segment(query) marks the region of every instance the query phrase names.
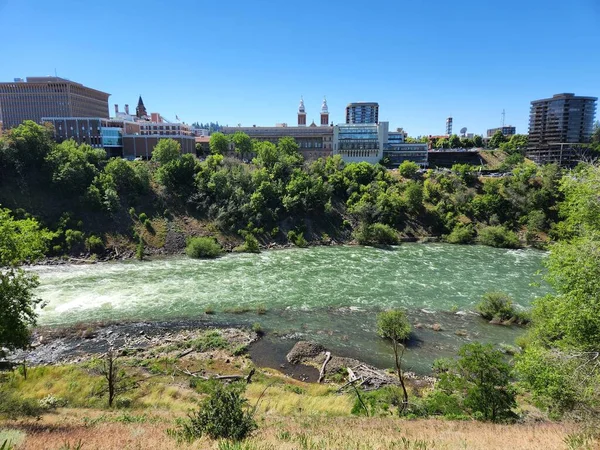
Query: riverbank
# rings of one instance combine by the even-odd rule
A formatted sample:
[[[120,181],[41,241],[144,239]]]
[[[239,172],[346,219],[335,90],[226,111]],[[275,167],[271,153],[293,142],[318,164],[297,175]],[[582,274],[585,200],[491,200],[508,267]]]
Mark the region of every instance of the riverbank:
[[[551,422],[532,405],[521,408],[519,424],[498,425],[467,421],[398,418],[392,402],[379,412],[377,417],[358,417],[351,415],[357,398],[351,390],[341,390],[346,380],[334,371],[321,385],[311,376],[319,370],[305,365],[305,374],[285,375],[286,368],[270,369],[255,364],[253,352],[269,354],[272,348],[264,337],[259,340],[255,331],[230,328],[189,329],[190,323],[148,328],[149,323],[125,323],[120,324],[100,324],[96,327],[38,330],[36,350],[46,346],[54,351],[71,342],[82,352],[87,349],[90,353],[64,359],[62,363],[28,367],[25,376],[23,370],[4,374],[6,385],[17,395],[46,405],[42,419],[0,420],[0,444],[5,437],[14,441],[18,449],[92,448],[103,449],[143,448],[148,449],[180,448],[269,450],[311,448],[342,449],[352,448],[379,449],[402,448],[436,449],[506,449],[539,450],[562,449],[567,436],[579,430],[576,424]],[[192,445],[177,442],[165,432],[173,428],[210,390],[211,378],[230,379],[238,377],[250,379],[245,394],[250,406],[256,406],[257,431],[239,447],[203,438]],[[123,374],[123,380],[136,381],[120,393],[112,408],[107,408],[103,377],[101,373],[100,344],[109,342],[117,346],[114,362]],[[418,398],[431,384],[417,383],[411,376],[408,385],[411,398]]]

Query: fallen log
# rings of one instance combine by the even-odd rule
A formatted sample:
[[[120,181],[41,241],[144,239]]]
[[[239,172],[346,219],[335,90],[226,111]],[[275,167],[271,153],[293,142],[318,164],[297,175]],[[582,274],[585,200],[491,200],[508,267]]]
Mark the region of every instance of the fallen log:
[[[329,352],[326,352],[326,357],[321,368],[319,375],[318,383],[320,383],[323,381],[325,374],[325,370],[327,365],[331,358],[331,352],[327,351]]]
[[[199,372],[191,372],[186,369],[182,369],[176,366],[174,367],[180,372],[191,377],[201,379],[206,381],[210,380],[229,381],[245,380],[247,384],[251,383],[251,379],[255,372],[255,368],[251,370],[248,375],[220,375],[206,376],[198,375]]]

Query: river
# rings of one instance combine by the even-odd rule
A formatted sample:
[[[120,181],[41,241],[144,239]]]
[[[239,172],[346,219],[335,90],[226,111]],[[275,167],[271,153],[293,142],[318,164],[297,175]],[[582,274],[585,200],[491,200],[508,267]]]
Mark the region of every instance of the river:
[[[428,372],[434,359],[453,355],[461,344],[475,340],[497,344],[512,344],[523,328],[490,325],[473,313],[474,306],[486,291],[501,290],[510,293],[519,307],[527,308],[533,299],[550,291],[536,273],[542,269],[545,253],[533,250],[508,250],[479,246],[462,246],[443,244],[404,244],[391,250],[352,246],[324,247],[270,251],[259,254],[231,254],[215,260],[193,260],[186,257],[173,257],[142,262],[132,261],[80,265],[40,266],[31,269],[39,274],[41,284],[36,293],[48,304],[40,311],[39,324],[52,326],[94,321],[194,319],[219,324],[250,324],[258,322],[267,333],[267,337],[286,349],[299,339],[315,339],[338,354],[355,357],[379,366],[390,366],[392,362],[390,347],[376,335],[376,313],[387,308],[405,308],[412,323],[424,326],[415,329],[405,357],[407,368],[419,373]],[[432,331],[432,324],[440,324],[443,331]],[[204,314],[211,309],[215,314]]]

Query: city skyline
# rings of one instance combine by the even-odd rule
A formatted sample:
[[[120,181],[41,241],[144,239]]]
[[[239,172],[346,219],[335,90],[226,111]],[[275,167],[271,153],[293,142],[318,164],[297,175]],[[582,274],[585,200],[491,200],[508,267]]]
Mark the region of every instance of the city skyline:
[[[467,126],[468,132],[485,135],[487,129],[502,126],[502,110],[506,111],[506,125],[516,126],[518,134],[527,133],[530,101],[564,92],[597,97],[600,93],[598,78],[600,64],[594,56],[595,45],[600,39],[600,7],[592,0],[576,0],[565,6],[562,2],[533,0],[527,5],[510,0],[500,8],[464,0],[449,8],[436,0],[427,5],[382,3],[380,7],[366,8],[357,2],[303,3],[301,8],[285,5],[257,7],[234,1],[225,9],[211,3],[200,8],[191,1],[181,1],[173,12],[155,0],[133,5],[108,1],[92,15],[81,15],[75,0],[64,0],[62,9],[38,0],[23,5],[11,0],[0,0],[0,27],[15,40],[5,50],[0,80],[9,81],[19,77],[57,75],[112,94],[109,104],[134,105],[141,93],[150,112],[159,112],[173,121],[177,115],[184,123],[215,121],[228,126],[272,126],[278,123],[296,124],[297,103],[302,95],[306,104],[307,124],[318,123],[323,96],[327,97],[331,122],[343,124],[346,104],[361,101],[380,103],[380,120],[389,122],[391,128],[402,127],[412,136],[444,133],[446,117],[453,116],[455,131]],[[355,26],[378,23],[366,40],[348,38]],[[573,33],[551,33],[556,28],[577,30]],[[571,65],[557,54],[568,54]],[[19,24],[29,23],[25,35]]]

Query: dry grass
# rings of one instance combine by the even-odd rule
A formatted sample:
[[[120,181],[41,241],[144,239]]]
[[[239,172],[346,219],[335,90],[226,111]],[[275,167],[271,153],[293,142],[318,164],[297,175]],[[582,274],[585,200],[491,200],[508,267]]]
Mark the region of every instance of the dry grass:
[[[344,449],[418,449],[521,450],[542,450],[565,449],[563,438],[576,428],[568,424],[496,425],[473,422],[455,422],[431,419],[414,421],[407,421],[398,419],[299,417],[261,417],[259,419],[259,430],[240,447],[228,447],[249,450]],[[151,450],[178,448],[185,449],[219,449],[219,443],[204,438],[192,444],[178,444],[166,434],[166,429],[173,426],[169,418],[158,416],[150,417],[137,423],[122,423],[122,416],[102,416],[98,424],[85,426],[81,415],[85,412],[71,410],[69,415],[59,414],[46,418],[41,422],[16,423],[13,427],[26,433],[27,437],[19,449],[59,449],[68,443],[72,446],[81,440],[85,450],[99,449],[114,450],[140,449]]]

